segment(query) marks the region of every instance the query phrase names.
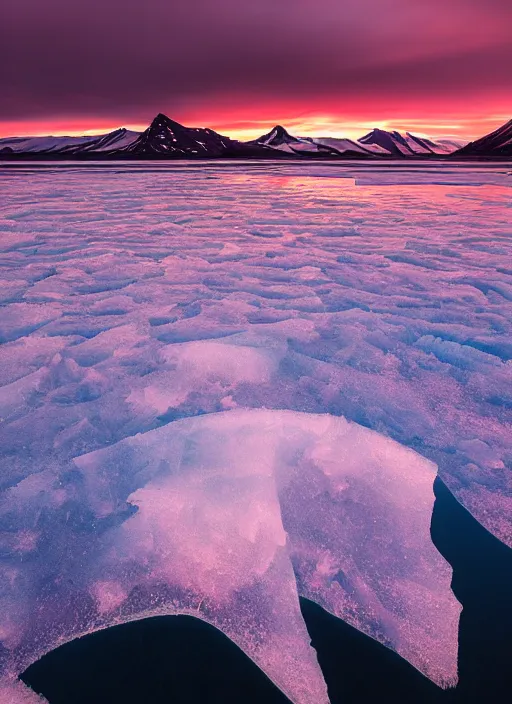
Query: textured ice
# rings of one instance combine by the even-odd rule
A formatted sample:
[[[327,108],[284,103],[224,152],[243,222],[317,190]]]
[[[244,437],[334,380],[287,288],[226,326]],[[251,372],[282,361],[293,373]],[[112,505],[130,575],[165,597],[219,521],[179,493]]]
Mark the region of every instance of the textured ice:
[[[451,569],[432,545],[429,534],[436,466],[384,436],[340,418],[296,412],[252,409],[230,411],[183,419],[74,460],[83,475],[89,505],[97,517],[125,516],[127,503],[139,510],[110,535],[106,571],[122,575],[114,591],[122,604],[141,582],[140,564],[148,566],[142,580],[171,585],[173,591],[189,590],[190,605],[200,602],[199,612],[238,642],[286,692],[297,697],[313,679],[309,671],[298,687],[297,674],[303,667],[304,645],[300,643],[299,657],[291,657],[299,647],[280,634],[298,618],[290,559],[301,595],[307,596],[368,634],[386,643],[439,683],[450,683],[456,680],[456,649],[459,606],[450,590]],[[232,614],[244,614],[244,632]],[[290,662],[283,669],[282,652],[290,654]],[[322,701],[317,690],[310,701]],[[263,640],[260,644],[253,635],[258,631]],[[285,608],[291,596],[293,608]],[[280,592],[284,584],[289,597]],[[269,623],[267,609],[274,615]]]
[[[298,608],[298,594],[307,596],[398,652],[440,685],[455,682],[458,605],[450,590],[451,570],[431,544],[429,530],[436,467],[452,491],[486,527],[511,545],[512,287],[509,168],[317,164],[153,165],[139,164],[36,168],[26,165],[1,171],[0,445],[2,449],[0,629],[4,677],[14,676],[45,651],[81,633],[154,613],[192,613],[218,626],[240,645],[297,704],[327,701],[325,687]]]
[[[47,700],[33,692],[30,688],[25,686],[21,681],[9,678],[0,682],[0,701],[3,704],[47,704]]]

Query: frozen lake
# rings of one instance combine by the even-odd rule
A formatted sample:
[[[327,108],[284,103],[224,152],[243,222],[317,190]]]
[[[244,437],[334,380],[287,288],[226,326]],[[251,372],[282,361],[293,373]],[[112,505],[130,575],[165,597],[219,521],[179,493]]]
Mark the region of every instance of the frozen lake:
[[[491,533],[512,545],[512,198],[511,166],[439,164],[146,163],[0,166],[0,342],[0,445],[4,459],[0,482],[0,521],[6,566],[0,582],[0,625],[4,675],[17,674],[46,650],[80,633],[153,613],[194,613],[224,630],[297,704],[319,704],[326,698],[298,609],[297,593],[306,596],[400,653],[441,686],[455,683],[458,605],[450,590],[451,570],[432,545],[429,535],[435,469],[452,492]]]

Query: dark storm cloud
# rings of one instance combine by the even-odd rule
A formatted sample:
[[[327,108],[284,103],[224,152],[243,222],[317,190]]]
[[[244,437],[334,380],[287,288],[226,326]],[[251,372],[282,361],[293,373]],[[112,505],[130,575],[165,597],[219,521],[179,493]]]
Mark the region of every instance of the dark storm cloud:
[[[35,119],[57,116],[122,114],[133,120],[159,109],[179,110],[187,104],[249,96],[263,100],[285,97],[310,103],[317,97],[337,95],[344,99],[363,94],[407,96],[417,94],[442,95],[455,91],[466,94],[505,89],[509,84],[509,67],[512,62],[512,4],[507,0],[266,0],[255,2],[228,0],[183,0],[179,3],[160,0],[92,0],[85,2],[54,0],[2,0],[0,11],[0,120]]]

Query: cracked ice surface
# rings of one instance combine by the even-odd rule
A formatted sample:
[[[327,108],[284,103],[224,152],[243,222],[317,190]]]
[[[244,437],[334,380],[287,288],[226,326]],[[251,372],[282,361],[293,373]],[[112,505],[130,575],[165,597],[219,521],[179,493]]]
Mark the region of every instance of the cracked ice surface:
[[[81,632],[154,613],[194,613],[226,631],[297,704],[326,701],[325,689],[298,607],[297,590],[399,652],[439,684],[454,682],[459,607],[449,589],[451,570],[431,544],[429,532],[435,462],[444,481],[479,520],[505,542],[511,543],[510,510],[512,291],[510,231],[510,179],[506,168],[400,167],[248,164],[140,165],[7,170],[0,173],[1,189],[0,441],[3,455],[0,506],[4,567],[0,580],[0,632],[4,673],[15,674],[46,651]]]

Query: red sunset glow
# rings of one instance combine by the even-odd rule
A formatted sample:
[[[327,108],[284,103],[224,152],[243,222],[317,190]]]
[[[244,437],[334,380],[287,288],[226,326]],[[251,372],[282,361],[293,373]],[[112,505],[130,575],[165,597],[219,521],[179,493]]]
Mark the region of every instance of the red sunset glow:
[[[512,106],[504,98],[496,100],[494,109],[489,113],[478,112],[478,104],[473,112],[463,112],[459,105],[446,112],[445,106],[440,106],[437,114],[435,104],[424,110],[420,107],[384,108],[381,112],[373,106],[319,112],[307,109],[304,105],[265,105],[249,109],[235,108],[231,111],[212,108],[189,110],[183,109],[176,114],[164,107],[163,111],[181,123],[191,126],[207,126],[222,134],[241,140],[252,139],[268,131],[277,123],[284,124],[292,133],[307,136],[319,135],[357,139],[374,127],[389,130],[407,131],[437,137],[451,136],[471,140],[490,132],[508,120],[512,111]],[[122,115],[109,118],[77,117],[36,120],[7,121],[0,123],[0,136],[76,135],[103,134],[121,126],[138,131],[145,130],[154,115],[148,113],[146,121],[125,120]]]
[[[373,127],[473,140],[506,122],[512,114],[509,69],[512,59],[512,4],[503,0],[351,0],[317,0],[313,9],[311,0],[243,2],[235,0],[194,0],[174,5],[157,0],[89,1],[86,9],[68,1],[6,0],[0,10],[0,61],[10,68],[1,74],[0,136],[81,134],[102,133],[121,126],[143,130],[159,111],[189,126],[207,126],[237,139],[252,139],[279,122],[296,134],[359,137]]]

